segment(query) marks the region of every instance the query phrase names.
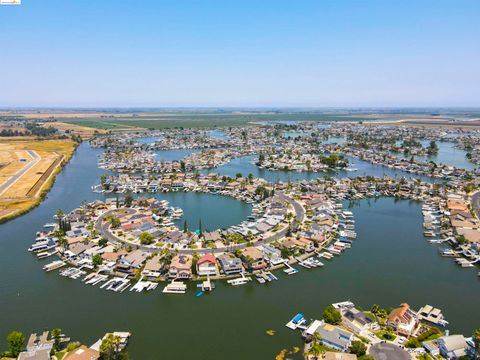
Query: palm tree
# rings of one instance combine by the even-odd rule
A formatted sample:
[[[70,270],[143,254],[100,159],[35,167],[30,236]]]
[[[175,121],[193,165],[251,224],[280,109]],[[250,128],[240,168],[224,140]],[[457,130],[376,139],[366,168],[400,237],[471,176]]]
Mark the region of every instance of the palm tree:
[[[63,248],[64,251],[68,249],[69,248],[69,244],[67,239],[63,236],[61,236],[57,238],[58,240],[58,245]]]
[[[318,332],[314,332],[312,336],[312,344],[308,352],[307,351],[307,355],[313,355],[315,359],[319,359],[321,355],[325,352],[323,346],[321,339],[321,338]]]
[[[61,222],[65,215],[64,211],[62,209],[58,209],[55,216],[56,216],[59,226],[61,225]]]

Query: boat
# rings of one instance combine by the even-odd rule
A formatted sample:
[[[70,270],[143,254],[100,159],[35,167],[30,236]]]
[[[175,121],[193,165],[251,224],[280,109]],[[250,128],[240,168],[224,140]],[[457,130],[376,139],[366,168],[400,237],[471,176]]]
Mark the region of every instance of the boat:
[[[173,280],[171,283],[164,287],[165,288],[161,291],[164,293],[175,294],[185,294],[187,289],[187,285],[182,282]]]
[[[47,271],[47,272],[55,270],[62,267],[66,265],[66,264],[64,261],[60,260],[56,260],[52,262],[43,266],[43,270]]]
[[[243,272],[241,277],[228,280],[227,279],[227,283],[231,284],[233,286],[238,286],[243,285],[252,280],[250,279],[252,278],[244,276],[244,273]]]
[[[427,304],[418,311],[418,314],[420,318],[436,325],[444,326],[448,325],[448,321],[445,320],[443,315],[440,309],[435,308],[430,305]]]
[[[298,312],[286,325],[286,327],[291,328],[289,329],[295,330],[307,322],[303,314],[299,313]]]
[[[42,252],[50,250],[56,247],[56,243],[53,239],[49,238],[45,238],[37,241],[31,245],[28,249],[29,252]]]
[[[292,267],[288,267],[288,268],[283,270],[286,274],[291,275],[298,273],[298,270]]]
[[[183,213],[183,210],[180,208],[178,208],[172,207],[170,210],[172,218],[178,218],[182,217]]]
[[[49,257],[58,253],[58,250],[53,250],[55,251],[47,252],[49,251],[38,252],[37,255],[38,259],[41,259]]]

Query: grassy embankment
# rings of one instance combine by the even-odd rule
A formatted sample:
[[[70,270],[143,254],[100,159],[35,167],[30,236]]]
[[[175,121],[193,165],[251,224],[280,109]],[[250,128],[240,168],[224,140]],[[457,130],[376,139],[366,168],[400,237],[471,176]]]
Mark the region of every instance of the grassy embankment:
[[[62,168],[70,159],[78,144],[69,139],[65,140],[56,139],[46,140],[21,137],[23,138],[1,138],[0,143],[0,183],[2,184],[21,169],[32,161],[26,150],[33,150],[40,156],[40,160],[26,172],[0,195],[0,223],[8,221],[29,211],[40,203],[53,185],[55,177]]]

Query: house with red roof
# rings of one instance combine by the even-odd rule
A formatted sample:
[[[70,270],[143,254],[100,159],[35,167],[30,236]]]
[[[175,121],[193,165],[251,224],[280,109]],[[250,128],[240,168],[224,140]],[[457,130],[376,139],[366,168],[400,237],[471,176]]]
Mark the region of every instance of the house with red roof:
[[[197,274],[200,276],[208,276],[206,275],[214,276],[218,274],[218,270],[216,258],[213,254],[207,254],[203,256],[198,260],[196,267]]]

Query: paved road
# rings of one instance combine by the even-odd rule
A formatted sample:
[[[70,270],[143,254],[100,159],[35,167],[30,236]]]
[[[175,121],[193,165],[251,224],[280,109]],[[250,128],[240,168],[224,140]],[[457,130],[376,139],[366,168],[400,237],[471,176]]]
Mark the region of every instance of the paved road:
[[[18,171],[0,186],[0,195],[4,192],[17,181],[29,170],[41,160],[41,158],[35,151],[31,150],[27,150],[27,153],[31,156],[32,160],[21,169]]]
[[[395,345],[388,343],[377,343],[379,344],[372,345],[369,350],[369,354],[373,356],[375,360],[410,360],[411,358],[410,354],[406,351]]]
[[[98,218],[95,224],[95,228],[101,236],[112,242],[117,244],[122,243],[129,244],[129,243],[114,235],[109,230],[109,224],[103,221],[105,217],[117,211],[117,209],[107,211]],[[225,247],[213,249],[179,249],[177,253],[184,254],[191,254],[196,253],[200,254],[207,253],[220,253],[242,249],[248,247],[248,243],[241,244]],[[280,193],[278,196],[292,205],[295,211],[295,217],[298,222],[303,222],[305,216],[305,212],[302,206],[298,202],[287,196]],[[267,244],[279,240],[285,236],[287,232],[287,227],[263,240],[258,241],[255,245]],[[134,245],[145,251],[150,252],[154,252],[158,251],[158,247],[154,246],[138,245]],[[126,210],[131,214],[135,211],[131,209],[121,209]]]
[[[474,193],[471,198],[471,203],[475,213],[478,219],[479,218],[480,220],[480,191],[475,193]]]

